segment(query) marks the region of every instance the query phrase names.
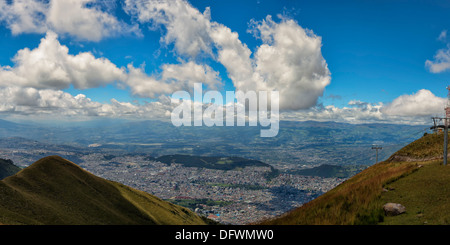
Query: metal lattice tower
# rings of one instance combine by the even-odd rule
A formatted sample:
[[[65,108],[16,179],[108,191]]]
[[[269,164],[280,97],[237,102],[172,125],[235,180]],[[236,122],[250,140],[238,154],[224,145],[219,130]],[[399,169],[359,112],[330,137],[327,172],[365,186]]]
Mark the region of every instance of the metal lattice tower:
[[[447,160],[448,154],[447,150],[448,144],[448,130],[450,122],[450,85],[445,88],[448,90],[447,101],[445,108],[445,118],[435,117],[432,118],[434,124],[430,129],[437,133],[438,129],[444,129],[444,134],[443,161],[443,165],[447,165]],[[439,122],[442,122],[443,120],[443,124],[439,124]]]
[[[444,117],[449,118],[450,118],[450,86],[447,86],[446,89],[448,90],[447,101],[445,108],[445,112],[446,116]]]
[[[446,116],[444,122],[445,127],[444,128],[444,146],[443,161],[443,165],[447,165],[447,158],[448,152],[447,154],[448,138],[448,129],[450,120],[450,86],[447,86],[448,93],[447,98],[447,103],[445,108]]]
[[[444,120],[444,126],[443,124],[444,132],[444,139],[443,165],[447,165],[447,157],[448,155],[447,151],[448,143],[448,129],[450,121],[450,86],[447,86],[446,89],[448,90],[447,101],[445,108],[445,118],[440,118]]]
[[[376,150],[376,163],[378,163],[378,150],[381,150],[382,148],[382,147],[377,145],[373,145],[372,148],[372,149]]]

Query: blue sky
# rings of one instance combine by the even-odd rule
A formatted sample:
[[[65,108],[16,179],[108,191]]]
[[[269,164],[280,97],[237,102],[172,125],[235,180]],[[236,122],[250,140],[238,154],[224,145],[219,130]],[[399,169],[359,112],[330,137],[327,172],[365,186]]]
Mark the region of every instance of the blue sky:
[[[410,94],[424,88],[428,89],[438,96],[446,97],[445,87],[450,83],[450,73],[431,74],[425,67],[425,61],[432,58],[438,49],[446,48],[447,43],[437,40],[443,30],[449,29],[450,23],[450,1],[291,1],[287,1],[222,1],[222,4],[217,4],[218,1],[192,1],[191,3],[202,11],[207,6],[211,6],[213,18],[217,21],[225,24],[239,33],[242,37],[243,42],[250,46],[257,46],[257,41],[250,34],[246,33],[248,20],[253,19],[262,19],[269,14],[274,16],[284,13],[293,18],[303,27],[313,30],[317,35],[322,36],[323,43],[322,52],[332,74],[332,81],[326,89],[322,100],[325,104],[336,103],[342,105],[351,100],[360,100],[373,103],[381,101],[388,102],[403,94]],[[340,101],[329,99],[330,95],[337,95],[343,97]],[[230,19],[230,12],[237,10]]]
[[[239,41],[251,51],[250,60],[257,63],[256,54],[264,44],[276,48],[277,44],[264,42],[261,28],[266,24],[270,27],[274,38],[280,26],[290,20],[296,23],[291,30],[311,30],[314,36],[309,41],[320,40],[320,49],[312,51],[322,56],[327,68],[319,75],[329,83],[324,82],[319,89],[310,93],[318,95],[305,102],[299,102],[290,108],[286,118],[326,120],[325,109],[329,120],[344,120],[358,118],[358,122],[371,121],[396,121],[400,118],[406,122],[423,121],[438,113],[447,93],[445,87],[450,84],[450,68],[445,68],[450,59],[450,36],[445,35],[450,28],[450,1],[297,1],[291,0],[277,1],[261,0],[237,1],[198,0],[194,1],[178,1],[181,7],[176,11],[186,11],[186,15],[195,18],[207,16],[204,10],[210,10],[210,19],[198,23],[217,24],[238,35]],[[53,90],[45,96],[55,96],[55,91],[62,91],[74,97],[81,93],[97,105],[89,104],[78,99],[73,102],[91,106],[89,112],[79,111],[70,114],[101,115],[92,109],[111,103],[111,99],[137,106],[161,100],[160,94],[170,95],[170,89],[163,89],[166,83],[174,84],[180,78],[169,75],[171,83],[164,80],[164,65],[194,64],[209,71],[211,84],[220,84],[221,90],[234,90],[238,81],[232,75],[231,66],[218,58],[225,44],[217,44],[213,31],[204,34],[200,29],[181,28],[171,40],[168,28],[180,28],[175,16],[179,13],[160,6],[162,15],[154,13],[142,7],[152,6],[152,1],[85,1],[86,5],[76,4],[81,10],[67,17],[72,23],[58,22],[58,15],[51,15],[57,10],[63,17],[68,5],[54,5],[36,0],[37,6],[27,6],[35,12],[25,11],[13,2],[2,0],[0,19],[0,60],[1,72],[12,71],[8,76],[0,74],[0,84],[1,88],[20,87],[15,92],[30,88],[27,95],[40,101],[17,104],[13,101],[3,102],[3,115],[32,115],[29,104],[39,108],[36,113],[49,113],[45,108],[54,107],[58,102],[49,106],[51,99],[45,98],[43,90]],[[56,34],[56,45],[68,47],[68,55],[73,57],[88,52],[97,60],[106,59],[117,73],[118,79],[100,78],[101,82],[90,83],[92,74],[73,74],[67,70],[69,79],[82,79],[78,82],[55,80],[50,87],[45,81],[34,82],[27,78],[20,83],[13,79],[23,79],[19,73],[20,62],[13,59],[22,49],[37,50],[43,38],[47,40],[49,31]],[[200,48],[199,54],[182,50],[177,45],[185,45],[190,42],[182,34],[202,37],[201,41],[206,41],[206,47]],[[102,35],[86,34],[80,30],[94,25]],[[116,21],[119,28],[112,28],[113,24],[102,22],[97,16],[106,16]],[[155,96],[147,87],[160,85],[162,93]],[[430,64],[440,65],[444,67],[437,71],[426,65],[427,59]],[[93,22],[82,11],[90,8]],[[131,81],[131,68],[140,73]],[[305,96],[310,92],[298,90],[299,97]],[[356,108],[349,111],[345,109],[357,104],[363,112]],[[295,100],[295,94],[286,92],[290,100]],[[295,87],[295,80],[290,79],[288,84]],[[302,47],[298,46],[298,56],[302,55]],[[68,64],[62,64],[63,69],[69,69]],[[443,55],[439,58],[435,57],[440,51]],[[185,88],[187,84],[181,84],[179,88]],[[130,109],[131,105],[120,104]],[[301,80],[301,74],[294,78]],[[83,22],[78,20],[84,16]],[[121,68],[124,74],[119,74]]]

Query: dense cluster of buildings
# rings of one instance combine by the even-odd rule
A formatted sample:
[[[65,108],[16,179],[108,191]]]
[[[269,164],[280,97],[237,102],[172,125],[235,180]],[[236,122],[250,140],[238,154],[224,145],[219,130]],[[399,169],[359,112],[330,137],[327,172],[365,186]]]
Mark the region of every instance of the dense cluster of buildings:
[[[119,182],[144,191],[163,199],[175,202],[188,200],[194,206],[190,206],[193,211],[223,223],[234,224],[246,224],[273,217],[282,214],[311,200],[341,183],[344,179],[334,178],[325,178],[285,174],[280,174],[276,177],[269,180],[265,176],[271,169],[267,167],[248,167],[229,171],[203,168],[184,167],[179,164],[168,165],[147,159],[143,156],[129,155],[105,159],[102,154],[91,154],[81,157],[84,161],[82,167],[98,176]],[[205,204],[205,199],[210,201]]]
[[[86,152],[54,151],[50,152],[41,148],[22,149],[15,147],[10,149],[0,149],[6,158],[10,158],[16,163],[31,163],[45,156],[56,154],[75,162],[88,171],[100,177],[118,182],[149,193],[168,201],[191,208],[195,212],[225,224],[246,224],[274,217],[300,206],[333,188],[344,180],[340,178],[325,178],[288,174],[282,170],[276,177],[268,179],[266,174],[272,170],[268,167],[247,167],[229,171],[204,168],[185,167],[179,164],[173,164],[169,165],[153,160],[147,156],[138,154],[122,154],[112,155],[99,152]]]

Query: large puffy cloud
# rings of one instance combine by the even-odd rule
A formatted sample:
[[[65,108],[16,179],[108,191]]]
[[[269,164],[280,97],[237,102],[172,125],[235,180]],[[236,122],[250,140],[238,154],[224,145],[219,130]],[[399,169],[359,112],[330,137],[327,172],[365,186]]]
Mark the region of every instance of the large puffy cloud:
[[[5,22],[13,34],[30,33],[44,33],[50,30],[62,34],[68,34],[81,40],[95,41],[99,41],[104,38],[125,34],[129,34],[142,35],[137,25],[131,25],[119,20],[114,16],[104,11],[101,5],[102,2],[98,2],[91,0],[52,0],[48,1],[34,0],[15,0],[9,3],[5,0],[0,0],[0,21]]]
[[[253,58],[250,49],[240,41],[238,34],[222,24],[211,21],[209,9],[202,13],[183,0],[169,1],[147,1],[127,0],[125,6],[126,11],[130,14],[135,15],[141,23],[151,23],[152,27],[156,25],[163,25],[167,31],[163,39],[165,43],[173,43],[177,53],[193,59],[200,53],[208,54],[222,64],[227,70],[229,76],[237,90],[247,91],[251,90],[262,91],[280,91],[280,109],[303,109],[308,108],[316,104],[318,97],[322,95],[325,88],[330,82],[330,73],[321,52],[321,38],[317,36],[310,30],[306,30],[292,20],[282,18],[280,23],[274,22],[270,16],[261,22],[253,21],[252,30],[264,43],[257,48]]]
[[[66,1],[52,0],[49,9],[47,16],[47,23],[51,29],[59,33],[66,33],[77,37],[83,40],[99,41],[105,37],[115,36],[126,33],[133,33],[139,35],[141,34],[137,25],[132,26],[116,19],[117,18],[110,14],[102,11],[99,7],[86,7],[87,4],[93,2],[92,0],[64,0]]]
[[[218,23],[214,23],[214,27],[211,31],[211,36],[218,51],[217,59],[227,70],[229,78],[233,81],[234,86],[239,90],[247,91],[252,90],[259,89],[260,87],[258,83],[261,79],[259,75],[254,72],[254,64],[252,63],[251,56],[252,53],[248,47],[240,41],[239,36],[236,32],[232,32],[228,27]]]
[[[275,23],[269,16],[256,27],[259,32],[264,44],[259,47],[255,55],[256,67],[256,71],[264,80],[257,82],[260,88],[270,90],[278,90],[280,94],[280,106],[287,109],[299,109],[308,108],[315,105],[318,97],[322,96],[325,88],[330,82],[331,78],[326,62],[322,56],[321,49],[322,44],[321,38],[315,35],[312,31],[306,30],[301,27],[293,20],[284,20],[280,23]]]
[[[444,115],[444,109],[447,99],[435,96],[430,90],[423,89],[412,95],[403,95],[395,99],[390,103],[383,107],[382,112],[388,115],[407,116],[419,116]]]
[[[202,83],[212,89],[216,89],[221,84],[220,82],[219,73],[215,71],[207,65],[201,65],[191,61],[179,64],[166,64],[162,66],[163,70],[161,75],[163,80],[168,81],[178,81],[178,84],[183,83],[188,87],[191,88],[193,87],[194,83]]]
[[[9,4],[8,4],[6,0],[0,0],[0,21],[4,21],[13,34],[28,33],[45,33],[47,29],[45,23],[45,14],[47,11],[47,6],[43,1],[16,0]]]
[[[114,81],[125,80],[126,76],[124,69],[119,68],[107,59],[103,58],[96,58],[91,52],[83,52],[76,55],[70,55],[67,47],[60,44],[55,33],[49,31],[44,38],[42,38],[38,47],[32,50],[26,48],[19,50],[13,59],[14,67],[6,66],[0,67],[0,86],[11,86],[30,87],[42,89],[48,88],[55,89],[63,89],[67,88],[71,85],[78,89],[83,89],[97,87],[110,83]]]
[[[71,86],[77,89],[83,89],[94,88],[117,82],[121,85],[128,86],[133,94],[141,97],[156,98],[161,95],[167,95],[179,90],[188,90],[193,87],[193,83],[202,83],[211,88],[218,88],[221,84],[218,72],[206,65],[198,64],[192,61],[175,64],[163,64],[161,73],[151,76],[146,73],[143,66],[137,68],[130,64],[126,67],[118,67],[106,58],[98,58],[89,52],[82,52],[75,55],[70,54],[67,46],[61,45],[56,34],[48,31],[37,48],[31,50],[27,48],[19,50],[13,58],[14,66],[6,66],[0,67],[0,87],[6,87],[11,86],[41,89],[65,89]]]

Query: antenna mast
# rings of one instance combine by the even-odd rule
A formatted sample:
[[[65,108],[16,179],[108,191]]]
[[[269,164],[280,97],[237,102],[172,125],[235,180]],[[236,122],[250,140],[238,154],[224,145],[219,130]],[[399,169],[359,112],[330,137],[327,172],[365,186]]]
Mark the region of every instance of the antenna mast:
[[[444,146],[443,161],[443,165],[447,165],[447,158],[448,152],[447,154],[448,140],[448,129],[449,125],[448,125],[450,117],[450,86],[447,86],[448,93],[447,98],[447,103],[445,109],[446,117],[445,115],[444,122]]]

